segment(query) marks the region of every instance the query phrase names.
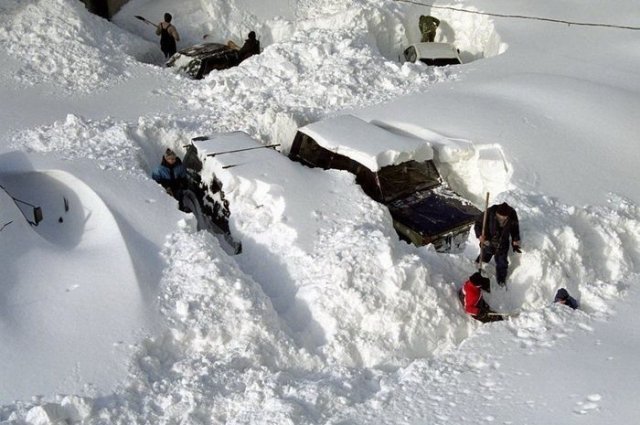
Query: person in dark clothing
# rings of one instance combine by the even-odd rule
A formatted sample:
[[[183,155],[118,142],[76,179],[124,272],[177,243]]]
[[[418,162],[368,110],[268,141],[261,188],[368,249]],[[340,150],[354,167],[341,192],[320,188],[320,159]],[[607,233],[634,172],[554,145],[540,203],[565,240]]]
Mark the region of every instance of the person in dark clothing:
[[[569,295],[568,291],[564,288],[560,288],[557,292],[555,296],[554,303],[558,303],[566,305],[573,309],[577,309],[579,305],[576,299]]]
[[[439,19],[436,18],[429,15],[421,15],[419,19],[419,28],[422,36],[421,38],[421,42],[434,42],[437,29],[440,23]]]
[[[254,31],[250,31],[247,39],[239,51],[240,60],[242,61],[253,55],[260,53],[260,42],[256,39],[256,35]]]
[[[505,202],[501,204],[491,206],[487,211],[487,221],[484,235],[482,234],[484,217],[484,214],[480,214],[476,220],[474,227],[475,235],[478,237],[481,248],[482,260],[479,255],[475,263],[484,262],[489,262],[494,256],[496,265],[496,278],[499,285],[503,286],[506,284],[506,280],[508,269],[508,253],[510,244],[514,252],[521,253],[520,244],[520,237],[518,216],[515,210]]]
[[[239,61],[241,62],[248,58],[252,56],[260,53],[260,42],[256,38],[256,33],[253,31],[249,32],[248,37],[245,41],[242,47],[240,47],[232,41],[228,41],[227,46],[233,49],[238,50]]]
[[[161,185],[167,192],[169,194],[179,201],[181,205],[183,191],[187,185],[187,177],[186,170],[181,161],[171,149],[166,149],[160,165],[152,172],[152,179]]]
[[[482,291],[490,291],[490,282],[488,278],[482,276],[480,272],[476,272],[467,280],[459,291],[458,295],[461,302],[466,313],[470,315],[475,319],[484,323],[504,320],[504,316],[493,311],[483,298]]]
[[[181,40],[175,26],[171,24],[172,16],[168,13],[164,13],[164,21],[160,23],[156,26],[156,35],[160,35],[160,41],[161,49],[167,59],[174,55],[177,50],[177,42]]]

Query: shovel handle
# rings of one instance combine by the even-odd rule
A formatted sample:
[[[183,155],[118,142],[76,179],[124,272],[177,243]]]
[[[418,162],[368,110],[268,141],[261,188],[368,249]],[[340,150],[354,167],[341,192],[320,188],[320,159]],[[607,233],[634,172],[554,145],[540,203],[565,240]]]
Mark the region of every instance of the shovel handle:
[[[143,17],[138,15],[134,15],[134,17],[148,24],[152,25],[157,28],[158,26],[158,25],[150,21]]]
[[[489,197],[489,192],[487,192],[486,195],[482,229],[481,235],[483,239],[485,238],[486,234],[486,227],[488,211]],[[480,255],[478,265],[478,270],[482,272],[483,257],[484,243],[484,239],[480,247]]]

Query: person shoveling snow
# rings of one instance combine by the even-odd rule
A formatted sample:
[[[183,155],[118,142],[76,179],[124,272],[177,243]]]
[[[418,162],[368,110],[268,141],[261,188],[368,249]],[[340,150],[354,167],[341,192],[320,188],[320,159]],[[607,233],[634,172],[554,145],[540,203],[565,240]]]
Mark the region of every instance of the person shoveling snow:
[[[474,228],[475,233],[481,247],[481,253],[476,260],[481,270],[481,263],[488,263],[494,256],[496,265],[496,275],[497,283],[501,286],[505,286],[509,262],[508,263],[509,239],[511,237],[511,245],[514,252],[521,253],[520,242],[519,220],[515,210],[504,201],[502,204],[494,205],[487,209],[484,213],[479,215],[475,223]]]

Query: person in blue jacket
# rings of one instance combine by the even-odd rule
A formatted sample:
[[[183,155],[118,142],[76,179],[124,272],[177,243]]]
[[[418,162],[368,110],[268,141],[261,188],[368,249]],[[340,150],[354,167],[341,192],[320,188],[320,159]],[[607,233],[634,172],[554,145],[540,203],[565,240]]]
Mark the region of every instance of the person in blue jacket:
[[[172,150],[168,148],[163,155],[161,163],[152,173],[152,179],[161,185],[167,192],[169,194],[179,201],[182,201],[182,193],[187,185],[187,177],[186,170],[182,162]]]
[[[563,304],[568,306],[575,310],[578,308],[578,302],[576,299],[569,295],[568,291],[564,288],[560,288],[557,292],[555,296],[554,302]]]

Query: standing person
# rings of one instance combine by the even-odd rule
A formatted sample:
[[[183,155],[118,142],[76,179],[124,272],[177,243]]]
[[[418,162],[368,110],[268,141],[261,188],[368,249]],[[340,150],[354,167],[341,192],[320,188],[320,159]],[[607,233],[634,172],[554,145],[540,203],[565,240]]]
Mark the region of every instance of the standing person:
[[[164,187],[168,194],[172,196],[180,202],[180,207],[182,207],[182,194],[184,189],[187,185],[187,177],[186,170],[182,162],[172,150],[168,148],[164,154],[161,163],[152,173],[152,179]]]
[[[421,42],[434,42],[437,29],[440,23],[440,20],[436,18],[429,15],[421,15],[419,19],[419,28],[422,35]]]
[[[168,13],[164,13],[164,21],[158,24],[156,30],[156,34],[160,36],[160,41],[161,49],[167,59],[177,52],[177,42],[181,40],[175,26],[171,24],[172,19],[172,15]]]
[[[480,272],[476,272],[467,280],[459,291],[458,295],[461,302],[466,313],[470,315],[475,319],[484,323],[504,320],[503,315],[495,313],[483,299],[482,290],[489,291],[490,287],[490,282],[488,278],[482,276]]]
[[[227,45],[231,48],[238,50],[239,61],[241,62],[246,59],[256,54],[260,54],[260,42],[256,38],[256,34],[254,31],[250,31],[247,38],[244,43],[242,47],[240,47],[232,41],[228,41]]]
[[[486,227],[482,235],[483,229],[484,214],[480,214],[476,220],[474,227],[475,233],[479,240],[482,254],[482,260],[479,255],[475,263],[484,262],[489,262],[494,256],[496,265],[496,276],[498,284],[503,287],[506,283],[506,279],[508,270],[508,253],[510,244],[514,252],[521,253],[520,244],[520,237],[518,216],[515,210],[505,202],[499,205],[494,205],[489,208],[486,213],[487,219]],[[511,237],[511,244],[509,240]]]

